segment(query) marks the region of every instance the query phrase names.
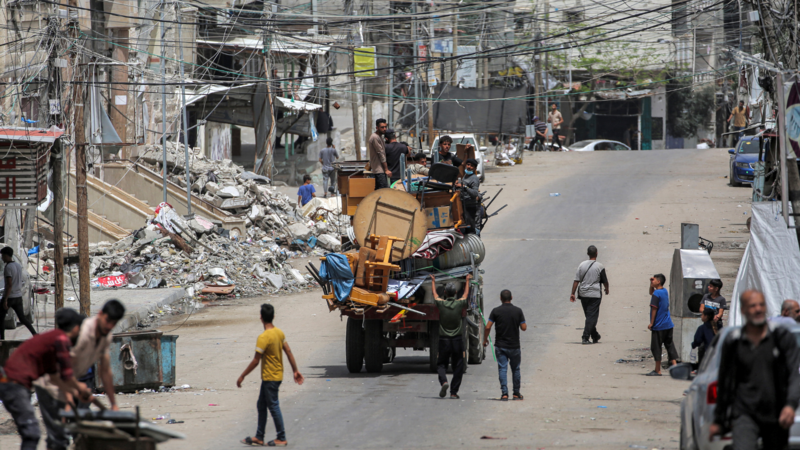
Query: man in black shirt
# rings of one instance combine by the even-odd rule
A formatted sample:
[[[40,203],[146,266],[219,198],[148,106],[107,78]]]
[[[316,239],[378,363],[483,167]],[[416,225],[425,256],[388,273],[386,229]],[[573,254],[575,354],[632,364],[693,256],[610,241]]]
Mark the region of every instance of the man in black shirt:
[[[444,135],[439,140],[439,146],[438,150],[439,154],[439,162],[442,163],[452,164],[455,167],[460,167],[463,161],[459,158],[450,152],[452,146],[453,140],[449,135]]]
[[[745,325],[740,329],[731,330],[721,345],[721,357],[718,379],[718,394],[713,423],[709,428],[709,440],[732,429],[734,450],[754,449],[758,447],[757,440],[761,437],[764,449],[784,449],[788,446],[789,430],[794,422],[796,410],[800,401],[800,355],[795,338],[789,329],[767,322],[765,298],[761,292],[749,290],[740,295],[741,312],[745,319]]]
[[[402,178],[403,175],[400,170],[400,160],[408,155],[409,151],[408,146],[405,144],[397,142],[396,132],[390,128],[385,132],[386,146],[385,144],[386,161],[389,169],[392,173],[389,184],[391,186],[396,181]]]
[[[507,369],[510,361],[512,371],[513,389],[513,400],[524,400],[520,391],[521,377],[520,373],[521,355],[521,348],[519,336],[519,330],[526,331],[527,327],[524,315],[521,309],[511,304],[512,296],[510,290],[503,290],[500,295],[502,304],[492,310],[486,325],[483,345],[487,346],[490,333],[493,323],[497,323],[495,338],[495,352],[497,360],[502,395],[501,400],[508,401],[507,374]]]

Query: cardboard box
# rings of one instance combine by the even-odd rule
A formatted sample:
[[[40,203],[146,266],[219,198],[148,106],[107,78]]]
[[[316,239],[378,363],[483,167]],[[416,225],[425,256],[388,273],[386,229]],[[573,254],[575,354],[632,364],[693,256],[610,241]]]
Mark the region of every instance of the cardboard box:
[[[425,208],[427,222],[427,226],[429,229],[440,228],[452,228],[454,223],[451,216],[450,207],[448,206],[442,206],[436,207]]]

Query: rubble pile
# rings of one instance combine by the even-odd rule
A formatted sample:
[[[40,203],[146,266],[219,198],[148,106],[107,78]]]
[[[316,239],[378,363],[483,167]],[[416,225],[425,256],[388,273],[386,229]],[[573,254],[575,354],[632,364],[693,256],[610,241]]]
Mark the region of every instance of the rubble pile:
[[[292,267],[289,261],[292,257],[323,255],[329,251],[341,251],[340,236],[349,224],[349,217],[341,215],[340,198],[315,199],[298,210],[294,201],[267,184],[268,178],[247,171],[230,160],[211,161],[198,154],[191,162],[192,190],[217,207],[245,219],[246,231],[244,236],[233,235],[218,221],[197,215],[188,220],[175,212],[168,203],[161,203],[146,227],[115,243],[105,242],[90,244],[92,288],[139,288],[184,287],[188,297],[207,295],[255,296],[280,291],[293,291],[317,285],[315,280]],[[185,178],[179,174],[185,160],[182,147],[168,146],[168,168],[174,169],[173,180],[185,187]],[[161,146],[149,146],[141,159],[160,170]],[[77,248],[65,248],[65,256],[76,256]],[[44,251],[45,260],[53,258],[53,248]]]

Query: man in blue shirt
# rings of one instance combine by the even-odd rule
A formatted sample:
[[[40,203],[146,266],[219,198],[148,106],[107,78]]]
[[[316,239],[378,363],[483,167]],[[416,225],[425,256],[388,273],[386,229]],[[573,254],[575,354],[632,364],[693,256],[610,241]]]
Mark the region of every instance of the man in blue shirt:
[[[305,206],[311,199],[315,197],[315,188],[311,183],[311,179],[310,175],[304,175],[303,180],[304,184],[299,188],[298,193],[298,206]]]
[[[669,309],[669,295],[667,291],[663,286],[666,280],[664,274],[655,274],[650,280],[651,307],[650,320],[648,327],[651,332],[651,349],[655,362],[655,369],[646,376],[661,376],[661,370],[662,344],[666,348],[670,365],[677,364],[678,354],[673,341],[673,331],[674,325],[671,319]]]

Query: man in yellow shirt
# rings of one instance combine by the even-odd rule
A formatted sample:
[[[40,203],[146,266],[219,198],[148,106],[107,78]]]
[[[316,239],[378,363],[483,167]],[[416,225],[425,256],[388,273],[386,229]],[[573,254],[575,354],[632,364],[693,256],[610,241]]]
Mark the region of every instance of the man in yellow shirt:
[[[740,131],[737,135],[737,142],[743,137],[744,133],[742,130],[747,127],[747,123],[749,120],[747,109],[744,105],[744,101],[740,100],[738,105],[739,106],[733,109],[728,119],[729,123],[733,118],[733,131]]]
[[[262,380],[259,397],[257,404],[257,429],[255,437],[247,437],[240,442],[250,445],[281,447],[288,444],[286,437],[278,396],[280,385],[283,379],[283,366],[282,351],[286,353],[293,371],[293,378],[297,384],[302,385],[304,380],[303,376],[299,371],[294,357],[282,331],[272,324],[274,317],[274,307],[269,304],[262,304],[260,313],[263,326],[265,331],[258,337],[255,352],[254,358],[237,380],[237,387],[241,388],[245,377],[260,363]],[[272,416],[278,434],[275,440],[264,443],[265,430],[268,410]]]

